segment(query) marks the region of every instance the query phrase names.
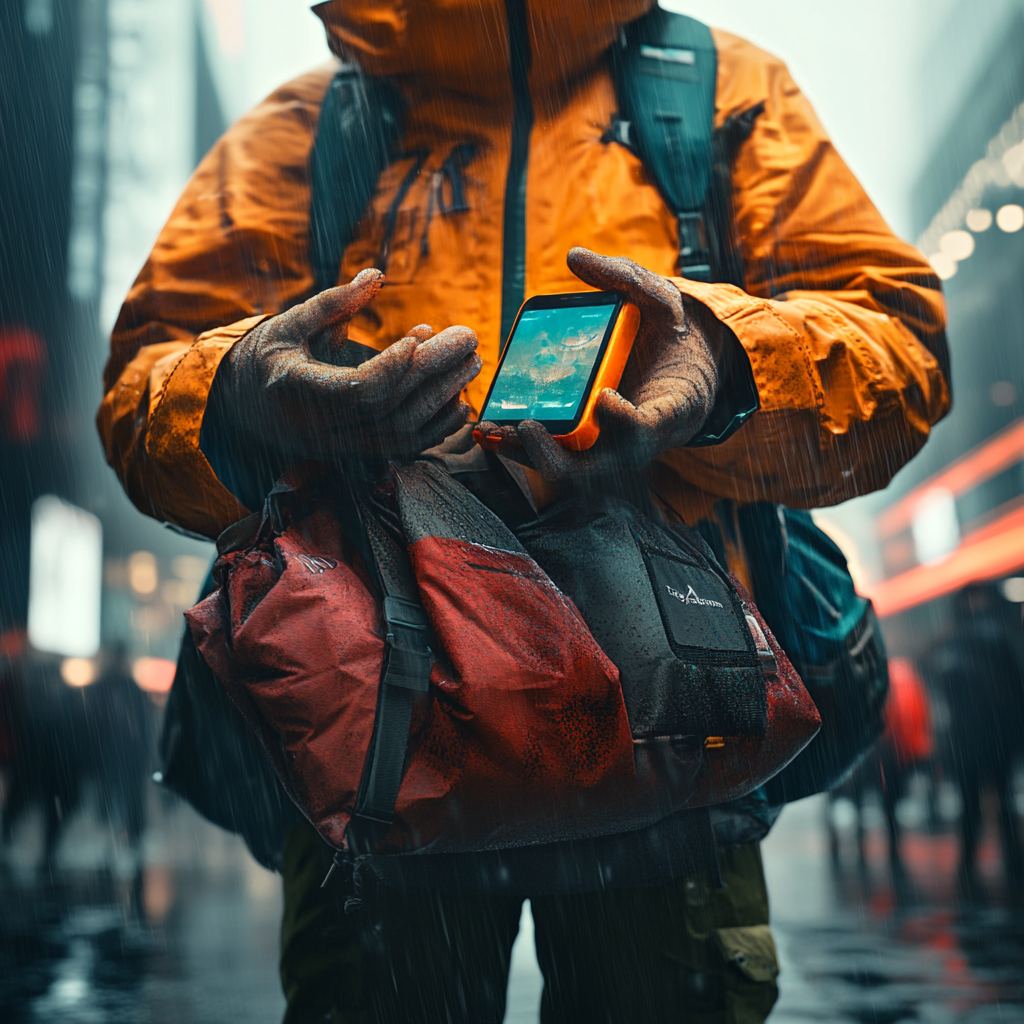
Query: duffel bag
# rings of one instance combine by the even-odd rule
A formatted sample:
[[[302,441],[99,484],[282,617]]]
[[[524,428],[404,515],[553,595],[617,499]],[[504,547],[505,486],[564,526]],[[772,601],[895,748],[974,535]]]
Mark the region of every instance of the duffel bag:
[[[618,670],[575,606],[505,525],[438,466],[419,462],[392,469],[383,484],[346,496],[319,485],[280,485],[270,496],[257,530],[217,560],[217,589],[187,615],[196,646],[262,741],[288,793],[331,845],[361,854],[440,853],[507,849],[639,830],[687,807],[703,807],[757,787],[800,751],[817,729],[818,717],[798,678],[750,601],[706,555],[692,602],[682,581],[665,582],[660,559],[681,561],[665,534],[645,549],[648,605],[632,609],[647,630],[663,588],[670,603],[656,608],[663,644],[685,669],[658,676],[668,688],[626,698]],[[706,646],[711,653],[694,663],[690,654]]]

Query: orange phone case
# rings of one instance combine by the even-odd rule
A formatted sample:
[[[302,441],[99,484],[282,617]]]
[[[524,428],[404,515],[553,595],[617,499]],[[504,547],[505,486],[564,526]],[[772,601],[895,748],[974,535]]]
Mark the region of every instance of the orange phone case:
[[[554,436],[555,440],[567,448],[578,451],[589,449],[596,441],[601,431],[594,415],[597,399],[603,389],[617,389],[633,346],[640,322],[640,311],[633,303],[625,302],[613,326],[610,338],[578,425],[571,433]],[[496,442],[498,438],[485,436],[474,428],[473,439],[488,448],[488,442]],[[519,318],[517,313],[516,324]]]
[[[626,302],[623,306],[615,323],[602,361],[597,373],[578,426],[569,434],[555,435],[555,439],[568,449],[579,451],[586,450],[593,446],[599,436],[600,430],[595,414],[596,403],[603,389],[616,389],[620,382],[640,324],[640,312],[634,304]]]

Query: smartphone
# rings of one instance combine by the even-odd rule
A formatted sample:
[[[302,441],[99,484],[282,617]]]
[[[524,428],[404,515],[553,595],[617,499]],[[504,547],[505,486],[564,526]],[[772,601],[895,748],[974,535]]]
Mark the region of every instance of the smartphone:
[[[593,409],[602,389],[618,387],[639,326],[639,309],[618,292],[606,291],[533,296],[518,311],[480,418],[504,427],[529,419],[539,421],[564,447],[583,451],[594,444],[600,432]]]

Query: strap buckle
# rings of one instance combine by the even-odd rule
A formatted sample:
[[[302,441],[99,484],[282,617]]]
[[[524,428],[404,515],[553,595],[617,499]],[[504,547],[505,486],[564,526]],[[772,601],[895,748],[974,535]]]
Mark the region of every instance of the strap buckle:
[[[711,269],[706,227],[703,214],[699,212],[681,212],[677,215],[678,227],[680,274],[688,279],[702,281],[710,281]]]
[[[745,618],[754,641],[759,663],[764,671],[778,672],[778,663],[774,653],[757,619],[745,609]]]
[[[421,605],[417,602],[403,598],[389,595],[384,597],[384,617],[389,627],[396,626],[419,631],[427,632],[430,627],[426,614]]]
[[[387,626],[386,641],[390,648],[384,680],[384,684],[421,692],[428,692],[432,661],[432,652],[427,640],[430,628],[426,614],[418,603],[399,597],[389,595],[384,598],[384,615]]]

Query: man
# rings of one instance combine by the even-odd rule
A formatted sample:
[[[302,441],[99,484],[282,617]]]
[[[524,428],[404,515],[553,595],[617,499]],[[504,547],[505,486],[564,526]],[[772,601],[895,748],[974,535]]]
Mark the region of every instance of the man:
[[[1013,614],[994,583],[972,583],[956,594],[951,628],[930,653],[928,663],[934,682],[946,699],[949,711],[947,766],[961,793],[959,887],[967,897],[984,891],[978,873],[978,852],[983,826],[982,797],[990,786],[994,791],[1006,886],[1019,890],[1024,884],[1024,855],[1016,823],[1013,774],[1016,759],[1024,743],[1024,675],[1012,642]]]
[[[124,305],[113,336],[99,423],[109,457],[135,504],[146,513],[211,537],[258,505],[273,474],[296,460],[415,455],[478,416],[511,318],[528,295],[594,287],[624,290],[642,311],[641,332],[620,393],[601,396],[602,437],[588,453],[566,453],[535,423],[501,436],[503,452],[527,464],[538,501],[551,489],[641,470],[666,513],[694,523],[736,503],[766,500],[813,508],[884,486],[948,409],[942,301],[937,278],[919,254],[893,236],[839,157],[782,64],[739,39],[719,32],[716,124],[765,104],[735,162],[732,191],[747,288],[677,278],[677,223],[639,159],[608,132],[617,104],[606,52],[651,0],[445,0],[335,0],[317,7],[335,54],[393,82],[405,103],[402,136],[337,270],[341,286],[316,295],[309,243],[310,159],[321,104],[337,66],[323,68],[286,85],[229,130],[197,170]],[[533,900],[546,1020],[763,1020],[774,1001],[776,968],[757,844],[721,850],[722,888],[699,876],[658,888]],[[379,893],[360,923],[337,917],[318,889],[331,855],[308,827],[295,829],[283,856],[286,902],[281,968],[292,1020],[500,1020],[520,901],[427,893]],[[761,408],[723,444],[687,447],[732,400],[734,368],[749,361]],[[725,530],[732,569],[744,575],[743,548]]]

